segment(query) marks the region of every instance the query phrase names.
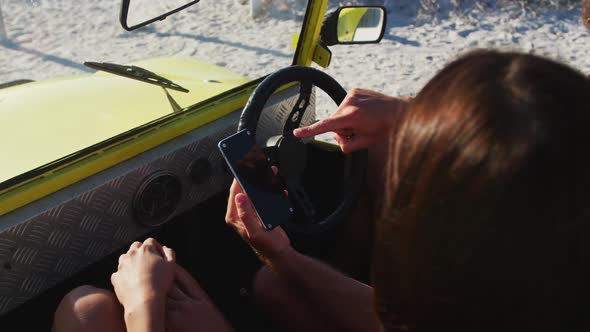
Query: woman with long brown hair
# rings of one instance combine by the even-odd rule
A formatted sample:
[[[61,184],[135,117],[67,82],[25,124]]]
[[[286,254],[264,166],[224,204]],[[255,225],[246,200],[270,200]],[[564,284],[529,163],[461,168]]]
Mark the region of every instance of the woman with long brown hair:
[[[588,297],[588,238],[590,227],[590,167],[587,147],[590,142],[590,109],[586,99],[590,92],[590,83],[583,75],[564,65],[532,55],[481,51],[463,57],[447,66],[427,84],[412,102],[398,133],[390,138],[394,153],[388,164],[385,187],[386,195],[382,216],[377,228],[374,261],[374,281],[382,322],[393,325],[406,324],[425,330],[453,329],[458,330],[506,329],[571,331],[581,328],[579,320],[584,317],[584,302]]]

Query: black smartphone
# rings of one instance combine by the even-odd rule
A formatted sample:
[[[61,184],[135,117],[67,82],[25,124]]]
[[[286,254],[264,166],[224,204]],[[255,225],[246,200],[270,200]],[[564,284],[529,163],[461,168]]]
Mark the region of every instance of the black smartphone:
[[[219,142],[218,146],[225,160],[234,176],[244,191],[249,197],[261,221],[266,229],[270,230],[286,222],[293,214],[293,208],[289,200],[286,195],[285,187],[280,179],[276,176],[267,160],[267,157],[261,147],[255,143],[254,137],[249,130],[245,129],[224,139]]]

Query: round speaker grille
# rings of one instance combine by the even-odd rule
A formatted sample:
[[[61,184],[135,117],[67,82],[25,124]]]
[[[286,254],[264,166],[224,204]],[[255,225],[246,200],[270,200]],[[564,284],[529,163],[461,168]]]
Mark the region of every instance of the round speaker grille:
[[[138,222],[147,226],[158,226],[165,222],[174,211],[180,201],[182,193],[182,184],[176,175],[170,172],[164,171],[157,171],[144,179],[138,189],[134,196],[133,203],[133,208],[135,217]]]

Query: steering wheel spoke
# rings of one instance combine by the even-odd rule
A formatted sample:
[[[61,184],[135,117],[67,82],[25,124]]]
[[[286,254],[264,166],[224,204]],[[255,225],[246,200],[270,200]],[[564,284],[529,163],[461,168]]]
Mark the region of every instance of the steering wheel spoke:
[[[278,148],[274,145],[269,145],[267,141],[267,146],[264,146],[262,149],[264,153],[268,163],[272,166],[276,166],[278,163]]]
[[[283,136],[293,136],[293,130],[299,127],[305,111],[309,106],[312,92],[313,85],[311,81],[307,80],[300,81],[299,97],[289,115],[283,129]]]
[[[288,192],[288,196],[292,201],[296,207],[296,209],[300,209],[306,217],[304,221],[307,224],[312,224],[316,221],[317,213],[315,208],[309,196],[301,184],[301,180],[287,180],[285,183]]]

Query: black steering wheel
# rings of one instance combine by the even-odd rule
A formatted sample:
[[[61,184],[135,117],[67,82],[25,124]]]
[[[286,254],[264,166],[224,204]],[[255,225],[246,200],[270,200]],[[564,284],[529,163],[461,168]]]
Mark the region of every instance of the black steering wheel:
[[[289,231],[300,233],[315,234],[324,232],[333,228],[345,219],[356,200],[360,192],[366,176],[367,160],[367,151],[363,150],[344,155],[342,188],[343,192],[342,198],[335,208],[326,217],[319,217],[315,207],[303,185],[303,174],[307,165],[308,153],[308,148],[304,142],[293,135],[293,130],[299,127],[302,118],[309,105],[313,86],[316,86],[328,94],[337,105],[341,103],[346,95],[344,88],[330,76],[321,71],[309,67],[299,66],[292,66],[277,71],[264,79],[253,92],[242,112],[239,123],[238,131],[249,129],[254,136],[260,116],[267,101],[278,88],[290,83],[299,82],[300,86],[299,96],[284,125],[282,135],[270,137],[266,141],[265,152],[271,164],[278,167],[278,174],[287,188],[289,198],[294,205],[297,217],[292,219],[282,227]]]

